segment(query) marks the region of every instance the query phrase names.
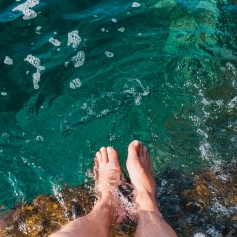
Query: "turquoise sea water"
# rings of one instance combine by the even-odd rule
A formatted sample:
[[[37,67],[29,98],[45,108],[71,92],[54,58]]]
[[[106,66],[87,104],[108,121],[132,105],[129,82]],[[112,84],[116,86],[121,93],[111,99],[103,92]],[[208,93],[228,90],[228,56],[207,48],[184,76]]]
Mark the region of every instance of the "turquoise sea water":
[[[119,151],[121,164],[124,170],[128,144],[134,139],[139,139],[149,147],[156,174],[168,167],[191,172],[205,166],[217,169],[223,161],[231,162],[236,159],[237,145],[236,133],[237,129],[236,107],[237,103],[237,37],[237,1],[210,1],[153,0],[136,2],[125,0],[110,1],[86,0],[77,1],[55,0],[30,0],[26,1],[2,0],[0,4],[0,194],[0,208],[6,210],[19,201],[30,201],[41,193],[52,193],[65,186],[82,184],[87,178],[86,173],[88,169],[92,168],[94,155],[101,146],[113,146]]]

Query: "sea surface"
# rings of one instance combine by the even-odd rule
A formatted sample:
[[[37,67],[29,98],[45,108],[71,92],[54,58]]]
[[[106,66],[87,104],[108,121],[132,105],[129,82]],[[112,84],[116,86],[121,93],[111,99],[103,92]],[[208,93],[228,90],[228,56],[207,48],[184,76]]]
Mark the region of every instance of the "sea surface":
[[[153,163],[155,176],[168,167],[188,172],[193,172],[203,167],[208,167],[217,171],[223,162],[230,163],[236,161],[237,145],[237,0],[208,0],[204,1],[186,0],[146,0],[135,2],[127,0],[26,0],[1,0],[0,5],[0,200],[0,211],[5,211],[12,207],[16,202],[31,201],[41,193],[55,193],[68,185],[80,185],[88,179],[88,171],[92,168],[94,155],[101,146],[114,146],[119,153],[119,158],[124,171],[128,144],[135,139],[141,140],[149,149]]]

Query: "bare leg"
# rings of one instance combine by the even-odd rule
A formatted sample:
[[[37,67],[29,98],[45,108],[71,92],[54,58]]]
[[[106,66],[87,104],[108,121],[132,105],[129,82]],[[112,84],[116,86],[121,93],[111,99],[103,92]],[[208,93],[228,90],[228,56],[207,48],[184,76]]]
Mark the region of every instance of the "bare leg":
[[[138,224],[135,235],[137,237],[178,237],[174,231],[166,222],[163,218],[159,210],[155,197],[156,187],[154,179],[152,172],[152,166],[147,149],[141,142],[135,140],[130,144],[128,148],[127,168],[133,186],[134,186],[136,193],[136,198],[135,200],[138,205]]]
[[[77,219],[73,221],[62,227],[62,229],[55,233],[49,236],[52,237],[109,237],[110,231],[112,226],[114,222],[117,217],[117,211],[119,207],[119,202],[114,192],[116,192],[119,183],[121,170],[119,165],[117,152],[111,147],[106,148],[102,147],[96,154],[94,171],[97,176],[97,180],[96,184],[99,200],[91,212],[86,216]]]

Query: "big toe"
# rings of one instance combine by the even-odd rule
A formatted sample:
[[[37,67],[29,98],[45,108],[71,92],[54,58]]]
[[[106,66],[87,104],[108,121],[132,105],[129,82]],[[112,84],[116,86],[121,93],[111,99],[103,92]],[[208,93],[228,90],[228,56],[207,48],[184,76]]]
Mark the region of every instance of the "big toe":
[[[116,167],[120,169],[120,167],[118,159],[118,154],[116,150],[112,147],[107,147],[108,159],[110,163],[116,166]]]
[[[128,159],[131,159],[138,158],[139,149],[142,147],[142,143],[140,141],[136,140],[135,140],[129,144],[128,149]]]
[[[116,151],[113,147],[107,147],[108,159],[108,160],[112,162],[113,161],[118,161],[118,155]]]

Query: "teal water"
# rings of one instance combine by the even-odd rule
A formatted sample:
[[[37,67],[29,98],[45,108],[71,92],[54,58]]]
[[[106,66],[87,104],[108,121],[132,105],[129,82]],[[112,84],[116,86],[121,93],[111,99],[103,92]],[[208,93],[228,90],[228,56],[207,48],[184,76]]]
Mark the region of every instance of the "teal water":
[[[205,166],[217,170],[223,161],[230,162],[236,160],[237,142],[236,134],[237,128],[236,108],[237,104],[237,64],[236,60],[237,48],[237,1],[206,1],[154,0],[134,2],[125,0],[109,1],[86,0],[80,1],[31,0],[23,1],[3,0],[0,4],[0,179],[0,206],[6,210],[19,201],[29,201],[42,193],[52,193],[67,185],[78,185],[84,183],[87,178],[86,172],[92,168],[94,155],[101,146],[113,146],[119,151],[121,164],[124,170],[128,144],[134,139],[139,139],[149,147],[156,174],[168,167],[190,172]],[[74,41],[67,40],[69,32],[74,32]]]

